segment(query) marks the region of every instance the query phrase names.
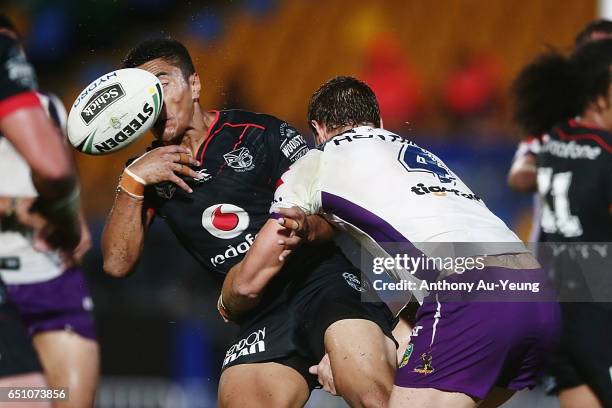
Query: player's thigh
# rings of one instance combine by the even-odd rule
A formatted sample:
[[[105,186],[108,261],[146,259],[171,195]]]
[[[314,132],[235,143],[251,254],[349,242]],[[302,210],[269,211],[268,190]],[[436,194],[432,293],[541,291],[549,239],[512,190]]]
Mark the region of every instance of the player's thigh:
[[[310,395],[308,386],[303,376],[294,369],[278,363],[269,362],[267,363],[241,364],[230,367],[224,370],[221,376],[218,393],[218,407],[223,408],[264,408],[271,407],[286,408],[303,407]]]
[[[586,385],[579,385],[579,386],[563,389],[558,395],[560,404],[560,408],[603,408],[603,406],[598,398],[590,387]]]
[[[362,319],[344,319],[335,322],[328,327],[324,335],[325,349],[329,356],[336,389],[340,395],[350,400],[360,399],[379,400],[383,406],[388,399],[393,385],[396,363],[396,344],[384,334],[379,325],[370,320]]]
[[[0,377],[0,388],[11,388],[16,389],[30,387],[47,387],[47,383],[42,373],[38,373],[29,373],[11,376]],[[29,408],[51,408],[52,406],[50,402],[45,402],[23,401],[24,400],[12,402],[6,401],[0,401],[0,408],[23,408],[27,406]]]
[[[99,373],[99,347],[96,341],[88,339],[70,331],[64,330],[60,331],[49,331],[36,334],[33,338],[33,344],[38,353],[48,383],[51,388],[66,388],[70,390],[70,400],[56,403],[56,408],[81,407],[85,408],[93,405]]]
[[[477,406],[477,402],[466,394],[454,392],[447,392],[431,388],[407,388],[395,386],[394,385],[389,403],[389,408],[410,408],[414,407],[425,408],[446,408],[450,407],[457,408],[472,408]]]

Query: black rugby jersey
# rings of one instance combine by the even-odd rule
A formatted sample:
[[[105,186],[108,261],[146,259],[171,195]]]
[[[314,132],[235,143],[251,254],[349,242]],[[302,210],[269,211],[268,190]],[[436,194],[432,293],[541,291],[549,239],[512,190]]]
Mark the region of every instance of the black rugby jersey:
[[[21,47],[18,42],[7,34],[0,34],[0,119],[18,109],[33,106],[40,106],[39,99],[33,91],[36,89],[37,85],[35,73],[33,67],[29,64]]]
[[[612,201],[612,134],[600,129],[586,127],[575,120],[570,120],[557,126],[542,138],[542,146],[537,158],[538,174],[538,188],[543,204],[540,224],[543,240],[550,242],[578,241],[589,242],[603,242],[612,241],[612,217],[610,213]]]
[[[193,169],[204,175],[204,180],[184,179],[194,191],[190,194],[168,182],[149,187],[145,193],[147,204],[155,210],[156,214],[165,220],[183,246],[207,269],[225,275],[231,267],[240,261],[253,242],[256,234],[269,218],[269,210],[278,181],[291,164],[308,151],[306,140],[291,126],[273,116],[238,110],[215,111],[216,117],[209,130],[208,136],[198,150],[195,158],[201,162],[201,166]]]

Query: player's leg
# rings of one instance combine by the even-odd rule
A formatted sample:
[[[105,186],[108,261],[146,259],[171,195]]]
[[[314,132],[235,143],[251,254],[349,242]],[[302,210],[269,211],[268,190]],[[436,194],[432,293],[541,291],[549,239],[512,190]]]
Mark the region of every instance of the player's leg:
[[[24,328],[20,321],[16,309],[11,305],[4,303],[6,298],[2,281],[0,281],[0,387],[7,391],[3,392],[0,408],[22,408],[26,406],[34,408],[51,408],[51,402],[18,401],[13,403],[8,400],[8,388],[39,387],[46,387],[47,385],[35,352]]]
[[[329,356],[336,392],[344,398],[351,407],[383,407],[387,405],[391,393],[396,365],[396,344],[386,336],[378,325],[370,320],[360,319],[344,319],[335,322],[326,330],[324,339],[326,352]]]
[[[296,370],[288,366],[273,362],[265,363],[241,364],[230,367],[223,371],[220,381],[218,396],[218,404],[220,408],[266,408],[271,407],[286,408],[303,407],[308,399],[310,394],[308,385],[304,377]]]
[[[53,279],[36,283],[20,285],[8,285],[8,298],[15,304],[26,324],[42,365],[50,388],[69,388],[70,399],[56,403],[58,408],[87,407],[93,406],[99,373],[99,348],[96,340],[95,325],[91,311],[92,303],[85,278],[81,270],[77,268],[72,268]]]
[[[558,396],[560,404],[560,408],[603,408],[603,406],[591,388],[586,385],[581,385],[570,388],[560,391]]]
[[[362,282],[359,270],[355,269],[345,258],[338,256],[319,267],[308,284],[303,296],[299,294],[299,315],[302,321],[301,335],[307,340],[309,353],[317,363],[327,352],[329,359],[336,393],[340,395],[353,407],[385,407],[389,399],[397,364],[396,345],[392,333],[394,317],[387,306],[379,301],[376,293],[367,282]]]
[[[38,353],[49,387],[54,388],[65,388],[69,390],[69,400],[56,402],[56,408],[85,408],[93,406],[99,373],[99,347],[96,341],[83,337],[72,331],[64,330],[60,331],[50,331],[37,334],[33,337],[33,343]]]
[[[429,388],[409,388],[394,386],[389,403],[389,408],[407,408],[411,407],[434,408],[444,408],[448,407],[459,408],[471,408],[477,406],[477,401],[463,393],[442,391],[437,389]]]
[[[591,407],[595,408],[612,406],[612,379],[610,373],[612,365],[612,351],[609,346],[612,342],[612,306],[607,304],[591,303],[563,303],[562,307],[563,325],[563,333],[561,337],[561,346],[555,355],[550,368],[562,408]]]

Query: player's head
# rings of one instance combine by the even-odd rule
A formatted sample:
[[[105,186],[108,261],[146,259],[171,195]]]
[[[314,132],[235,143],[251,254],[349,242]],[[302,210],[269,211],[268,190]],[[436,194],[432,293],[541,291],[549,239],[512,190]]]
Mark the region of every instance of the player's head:
[[[158,77],[163,87],[164,93],[164,105],[161,113],[153,128],[154,136],[163,142],[179,142],[183,135],[190,127],[193,119],[195,106],[198,102],[201,85],[190,55],[185,46],[177,40],[167,37],[145,40],[130,50],[124,59],[122,64],[124,68],[132,68],[136,67],[144,69],[152,73]]]
[[[537,135],[547,132],[558,122],[575,116],[584,114],[586,110],[598,111],[607,118],[607,110],[612,110],[610,95],[610,66],[612,62],[612,39],[589,42],[578,48],[568,57],[556,52],[549,52],[541,55],[523,69],[513,84],[513,90],[515,101],[515,119],[528,134]]]
[[[576,36],[575,41],[575,48],[577,49],[582,46],[590,42],[599,40],[608,39],[612,39],[612,21],[603,19],[599,19],[591,22]]]
[[[340,76],[328,81],[319,88],[310,99],[308,110],[308,123],[315,136],[317,144],[323,143],[342,131],[354,127],[365,125],[380,127],[381,122],[379,105],[375,95],[368,85],[361,81],[352,77]]]
[[[18,38],[18,32],[15,26],[11,20],[5,14],[1,13],[0,14],[0,34],[7,34],[15,38]]]
[[[597,121],[597,125],[612,132],[612,38],[593,42],[586,44],[572,54],[568,62],[577,80],[574,98],[578,101],[580,115],[589,115],[592,119]]]

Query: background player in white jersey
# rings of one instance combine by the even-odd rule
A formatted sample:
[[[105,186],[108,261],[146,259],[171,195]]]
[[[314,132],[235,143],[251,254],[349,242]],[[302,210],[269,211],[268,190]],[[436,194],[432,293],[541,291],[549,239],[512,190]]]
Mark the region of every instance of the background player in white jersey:
[[[332,224],[361,241],[363,248],[395,255],[391,243],[418,256],[474,259],[483,265],[465,269],[453,268],[438,271],[450,275],[444,280],[449,283],[462,284],[508,280],[516,283],[537,282],[542,293],[509,296],[496,290],[486,293],[455,293],[443,290],[432,289],[418,311],[411,344],[413,357],[408,356],[398,370],[390,402],[391,406],[472,407],[484,400],[492,406],[501,404],[517,390],[535,385],[535,378],[546,354],[552,347],[558,332],[558,304],[538,301],[553,298],[545,286],[545,278],[537,262],[519,240],[439,158],[402,137],[381,129],[377,100],[370,87],[351,77],[339,77],[326,82],[310,100],[308,119],[321,147],[306,154],[283,175],[271,211],[296,206],[306,214],[298,218],[299,230],[310,231],[305,215],[325,214]],[[270,219],[260,232],[246,257],[228,276],[237,281],[250,274],[264,282],[274,275],[285,240],[277,223]],[[238,313],[249,307],[252,300],[243,297],[229,285],[224,285],[223,298],[232,313]],[[416,276],[432,281],[431,277],[418,271]]]
[[[81,235],[78,221],[79,193],[75,168],[68,150],[41,107],[39,99],[33,91],[37,85],[34,70],[26,60],[13,24],[4,16],[0,14],[0,132],[13,146],[30,166],[32,181],[38,193],[38,198],[29,210],[40,214],[47,222],[35,237],[42,246],[71,251],[78,245]],[[36,356],[22,327],[16,325],[15,315],[7,301],[3,283],[0,282],[0,375],[0,386],[42,386],[46,383],[40,372]],[[49,406],[49,404],[29,401],[27,406]],[[23,406],[23,402],[14,404],[4,402],[3,406]]]
[[[54,388],[66,388],[70,390],[70,400],[55,402],[58,408],[89,407],[93,405],[98,375],[99,361],[99,352],[91,310],[92,302],[85,279],[78,265],[91,246],[91,237],[83,215],[80,214],[82,238],[75,251],[40,251],[35,249],[31,238],[37,230],[45,226],[44,219],[27,211],[38,195],[32,183],[29,166],[5,138],[0,138],[0,173],[12,175],[0,182],[0,215],[3,225],[0,235],[0,259],[6,260],[0,268],[0,276],[7,286],[8,298],[17,308],[29,334],[40,359],[49,385]],[[60,100],[55,95],[36,93],[43,107],[56,126],[59,134],[63,134],[66,122],[66,112]]]

